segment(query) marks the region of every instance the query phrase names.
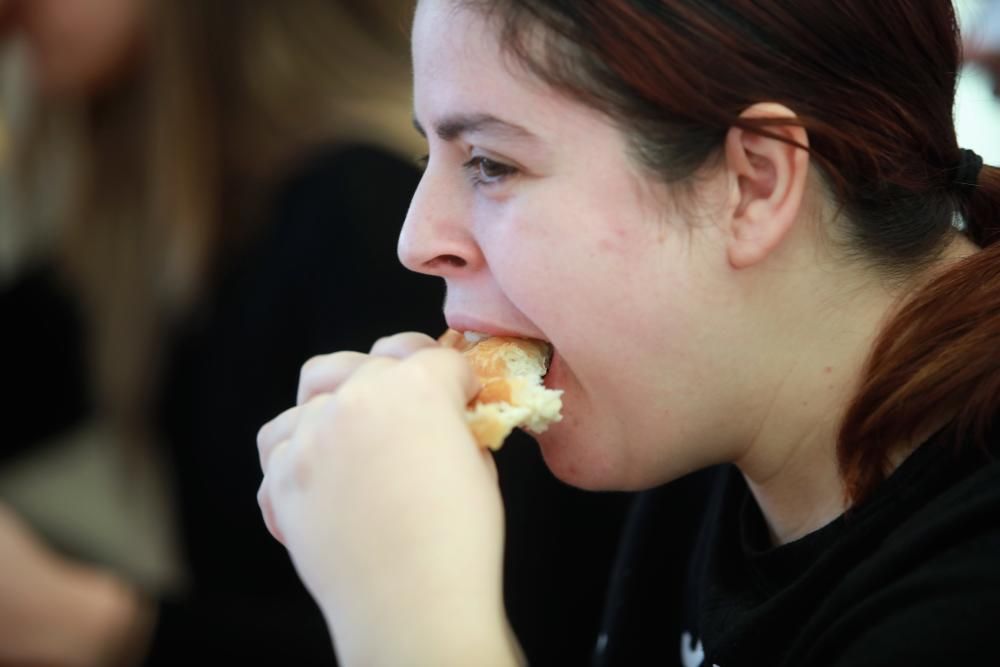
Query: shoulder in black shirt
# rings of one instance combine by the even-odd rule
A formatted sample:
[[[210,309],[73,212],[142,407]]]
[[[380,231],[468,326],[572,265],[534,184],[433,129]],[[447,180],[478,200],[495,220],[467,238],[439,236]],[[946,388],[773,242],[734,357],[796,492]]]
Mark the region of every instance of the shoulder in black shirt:
[[[809,535],[785,545],[772,548],[762,514],[738,471],[731,467],[721,475],[707,511],[699,541],[692,559],[681,647],[684,667],[760,665],[833,666],[1000,664],[1000,648],[994,639],[1000,605],[1000,461],[979,450],[956,453],[931,439],[910,456],[868,501]]]

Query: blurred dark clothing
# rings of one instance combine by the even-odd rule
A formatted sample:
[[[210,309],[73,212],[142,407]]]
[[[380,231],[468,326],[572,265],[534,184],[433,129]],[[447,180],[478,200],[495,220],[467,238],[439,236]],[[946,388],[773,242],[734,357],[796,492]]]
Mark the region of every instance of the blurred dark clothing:
[[[292,568],[286,551],[265,531],[255,497],[261,476],[255,443],[258,428],[295,403],[299,367],[311,356],[345,349],[367,351],[377,337],[403,330],[442,331],[440,285],[432,278],[410,274],[395,259],[396,238],[418,178],[410,166],[370,149],[358,148],[318,154],[292,177],[276,198],[272,220],[254,245],[228,266],[212,295],[177,329],[169,351],[162,392],[162,430],[173,459],[186,558],[194,596],[164,602],[150,665],[178,665],[205,658],[207,664],[332,664],[332,649],[324,622]]]
[[[374,149],[357,147],[317,152],[278,191],[269,222],[251,245],[227,259],[217,282],[199,307],[172,330],[160,392],[160,429],[173,464],[184,553],[191,582],[189,596],[161,601],[159,621],[147,664],[330,665],[335,661],[323,618],[295,574],[285,550],[266,532],[255,498],[261,477],[255,444],[258,427],[294,403],[300,366],[311,356],[343,349],[366,351],[377,337],[409,329],[436,335],[444,329],[440,280],[407,272],[395,258],[397,235],[419,176],[414,168]],[[507,589],[511,620],[533,665],[583,664],[592,646],[625,497],[585,494],[557,483],[545,469],[536,445],[522,436],[510,442],[497,459],[508,509]],[[12,344],[3,347],[5,376],[18,391],[11,417],[15,439],[4,444],[0,457],[10,457],[87,416],[90,409],[82,356],[80,314],[52,270],[38,269],[0,295],[5,324],[14,323]]]
[[[532,667],[588,665],[598,633],[610,574],[631,494],[586,492],[566,485],[555,479],[544,463],[539,447],[524,433],[516,430],[496,456],[506,513],[505,598],[509,619]]]
[[[0,464],[28,451],[37,443],[56,436],[75,426],[92,411],[92,398],[83,361],[85,344],[82,314],[76,301],[49,266],[35,266],[22,273],[16,281],[0,290],[0,313],[2,317],[0,340],[0,367],[5,385],[5,437],[0,448]]]
[[[685,593],[688,589],[692,554],[703,520],[709,495],[722,468],[712,467],[636,495],[627,516],[613,569],[600,631],[593,652],[592,667],[612,667],[638,665],[658,665],[664,667],[682,667],[680,639],[683,626]]]

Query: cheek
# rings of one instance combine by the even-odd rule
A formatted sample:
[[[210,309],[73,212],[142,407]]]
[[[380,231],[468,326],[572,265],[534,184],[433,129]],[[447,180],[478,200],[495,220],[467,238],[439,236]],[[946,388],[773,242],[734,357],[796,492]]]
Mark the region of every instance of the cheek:
[[[683,256],[681,249],[670,247],[656,221],[649,220],[626,208],[607,210],[578,201],[576,206],[566,204],[574,201],[568,194],[545,201],[533,200],[529,205],[498,206],[476,231],[491,273],[508,299],[558,345],[593,346],[594,340],[610,342],[645,336],[646,328],[657,332],[659,312],[677,295],[671,292],[679,280],[672,274],[684,267],[670,255]]]
[[[536,317],[551,310],[551,297],[560,284],[560,270],[566,270],[571,251],[575,238],[559,229],[556,223],[558,212],[549,211],[533,202],[521,200],[502,204],[480,204],[476,209],[474,226],[476,239],[493,278],[509,300],[530,319],[541,326]]]
[[[581,212],[572,225],[553,225],[543,230],[532,229],[526,219],[511,221],[509,230],[498,229],[486,245],[494,277],[510,300],[555,343],[562,363],[560,385],[565,389],[564,420],[538,439],[550,470],[564,482],[589,489],[628,488],[654,483],[666,468],[655,452],[662,434],[673,432],[690,411],[688,392],[704,371],[706,346],[703,341],[705,288],[681,234],[671,235],[654,221],[585,217]]]

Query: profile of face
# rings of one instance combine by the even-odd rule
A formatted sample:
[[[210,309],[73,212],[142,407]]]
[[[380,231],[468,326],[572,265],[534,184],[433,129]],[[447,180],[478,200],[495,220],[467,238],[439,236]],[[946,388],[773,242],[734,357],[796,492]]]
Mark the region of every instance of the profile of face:
[[[534,79],[501,50],[497,26],[476,11],[449,0],[420,0],[413,32],[415,119],[428,140],[429,160],[399,240],[399,257],[409,269],[442,277],[447,284],[446,319],[455,329],[540,338],[551,342],[556,353],[545,384],[564,391],[564,419],[538,438],[548,466],[561,480],[585,488],[642,488],[715,462],[729,421],[738,429],[737,398],[728,388],[740,353],[731,313],[739,307],[722,231],[711,222],[714,201],[727,196],[725,175],[697,180],[695,197],[678,207],[669,189],[644,173],[631,157],[625,137],[608,117]]]
[[[115,82],[129,66],[140,41],[147,0],[12,0],[10,21],[6,27],[24,37],[33,80],[42,95],[47,97],[70,98],[90,95]]]

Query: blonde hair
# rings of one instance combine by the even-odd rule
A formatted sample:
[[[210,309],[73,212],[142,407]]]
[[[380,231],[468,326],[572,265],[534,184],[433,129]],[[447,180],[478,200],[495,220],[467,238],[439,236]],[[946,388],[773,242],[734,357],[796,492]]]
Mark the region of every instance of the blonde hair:
[[[411,3],[398,0],[220,0],[188,1],[162,0],[152,3],[137,75],[76,108],[34,102],[30,125],[14,149],[13,164],[26,196],[17,221],[22,230],[57,227],[59,264],[80,296],[90,328],[91,360],[101,405],[121,426],[140,427],[145,422],[165,324],[193,303],[210,280],[220,254],[245,242],[254,231],[276,181],[291,163],[319,144],[361,141],[402,153],[410,152],[410,106],[407,26]],[[52,208],[52,164],[68,165],[69,175],[56,190],[59,206]]]

